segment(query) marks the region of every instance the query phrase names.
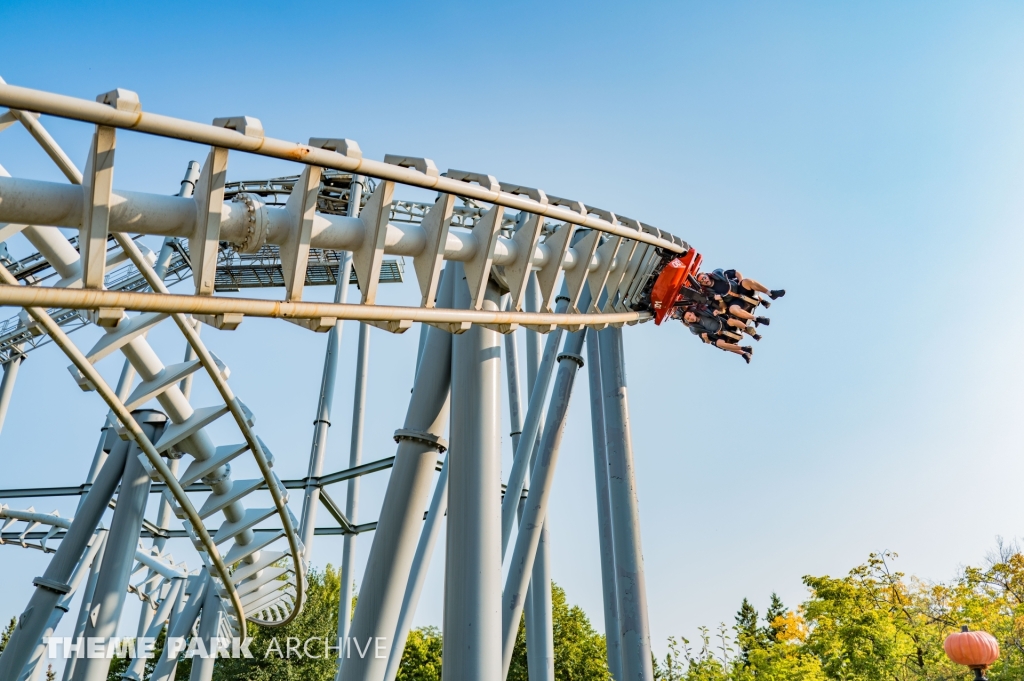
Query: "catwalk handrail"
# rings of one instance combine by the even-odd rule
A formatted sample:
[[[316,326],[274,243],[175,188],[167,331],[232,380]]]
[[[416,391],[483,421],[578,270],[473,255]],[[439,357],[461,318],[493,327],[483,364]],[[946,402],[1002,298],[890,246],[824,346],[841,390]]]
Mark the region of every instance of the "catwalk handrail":
[[[649,244],[677,253],[685,252],[686,247],[669,240],[614,224],[593,214],[583,215],[566,207],[544,203],[521,195],[498,191],[465,181],[426,174],[418,170],[364,158],[347,156],[341,153],[263,136],[254,137],[226,128],[140,111],[134,112],[118,110],[103,103],[6,84],[0,84],[0,105],[64,118],[239,151],[315,166],[355,173],[370,177],[460,196],[537,215]]]

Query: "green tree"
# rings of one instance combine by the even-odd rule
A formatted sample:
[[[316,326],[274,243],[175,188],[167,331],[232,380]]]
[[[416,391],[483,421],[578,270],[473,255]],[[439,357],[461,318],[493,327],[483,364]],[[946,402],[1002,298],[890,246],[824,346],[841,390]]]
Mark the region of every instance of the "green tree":
[[[787,610],[783,603],[777,594],[773,592],[771,596],[770,604],[765,616],[765,626],[763,630],[766,637],[773,643],[778,641],[779,630],[775,624],[787,615]]]
[[[805,645],[808,651],[818,657],[827,677],[857,680],[928,678],[930,671],[944,667],[940,642],[932,640],[941,632],[929,630],[929,624],[921,610],[923,592],[905,579],[903,574],[891,571],[888,563],[894,556],[890,554],[870,555],[868,562],[855,568],[844,578],[805,576],[804,581],[812,593],[804,607],[807,619],[812,625]]]
[[[2,633],[0,633],[0,653],[4,650],[11,638],[17,625],[17,617],[12,616],[8,624]]]
[[[131,661],[129,657],[117,658],[119,657],[114,657],[111,661],[107,677],[108,681],[120,681],[124,672],[126,672]]]
[[[725,625],[721,624],[718,629],[717,641],[713,643],[711,631],[706,627],[699,627],[701,645],[696,651],[691,648],[691,642],[685,638],[669,638],[669,652],[662,663],[654,659],[654,673],[656,681],[726,681],[730,680],[730,654],[732,650],[732,642]]]
[[[595,630],[584,610],[580,606],[568,604],[565,591],[556,584],[552,583],[553,635],[555,659],[555,678],[559,681],[602,681],[610,678],[607,667],[605,637]]]
[[[525,612],[520,618],[516,639],[513,650],[513,653],[506,681],[528,681],[529,677],[525,630]]]
[[[770,641],[764,628],[760,625],[758,612],[748,600],[744,597],[740,608],[735,617],[735,622],[736,641],[740,649],[740,665],[750,666],[750,655],[753,650],[766,648]]]
[[[568,604],[565,590],[552,581],[552,614],[555,680],[560,681],[604,681],[610,678],[607,668],[605,638],[594,629],[586,613],[578,606]],[[528,681],[528,661],[525,632],[525,618],[521,618],[507,681]]]
[[[410,630],[396,678],[396,681],[441,681],[442,650],[443,646],[441,633],[437,628],[431,626]]]
[[[796,610],[788,610],[774,594],[761,628],[754,608],[744,599],[731,632],[722,624],[714,637],[707,628],[700,628],[701,641],[694,652],[688,640],[669,638],[669,654],[655,664],[656,678],[662,681],[944,681],[969,678],[966,670],[951,663],[943,653],[943,639],[962,625],[991,632],[999,640],[1003,654],[988,673],[993,680],[1024,678],[1024,555],[1017,546],[1000,545],[985,567],[968,567],[948,583],[934,583],[907,576],[891,568],[896,554],[874,554],[843,577],[805,576],[808,597]],[[740,650],[739,655],[731,656],[733,644]]]
[[[731,630],[722,623],[714,634],[706,627],[699,628],[700,644],[696,650],[692,649],[689,640],[669,638],[669,652],[662,661],[655,661],[655,678],[659,681],[825,681],[816,658],[802,649],[802,641],[807,631],[799,614],[790,612],[773,619],[778,638],[774,641],[767,636],[764,629],[757,626],[758,617],[746,599],[737,614],[737,623]],[[739,647],[740,655],[731,654],[735,645]]]
[[[249,624],[249,635],[253,640],[250,648],[253,658],[242,657],[218,660],[214,674],[214,681],[329,681],[334,678],[337,662],[337,651],[327,655],[325,639],[335,645],[337,641],[338,607],[340,596],[340,575],[329,564],[324,570],[310,569],[307,575],[308,585],[307,597],[302,613],[287,625],[276,627],[265,627]],[[300,656],[288,652],[289,641],[301,641],[300,650],[310,639],[320,639],[309,644]]]

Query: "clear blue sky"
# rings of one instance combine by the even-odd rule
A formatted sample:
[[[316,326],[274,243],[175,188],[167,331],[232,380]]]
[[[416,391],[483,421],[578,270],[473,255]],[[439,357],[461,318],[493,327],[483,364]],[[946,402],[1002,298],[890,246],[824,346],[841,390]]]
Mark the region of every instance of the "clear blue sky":
[[[842,574],[874,551],[897,550],[900,570],[939,580],[982,560],[997,538],[1022,534],[1022,389],[1020,262],[1024,249],[1024,10],[1018,3],[388,3],[261,3],[210,5],[7,1],[0,8],[1,75],[10,83],[90,98],[115,86],[136,90],[146,110],[202,121],[240,113],[259,117],[271,136],[302,141],[311,136],[350,136],[374,159],[391,152],[431,157],[441,166],[477,170],[643,219],[694,243],[710,267],[734,267],[790,294],[776,304],[752,365],[699,344],[679,325],[635,327],[625,334],[654,648],[663,653],[665,638],[731,619],[744,595],[763,609],[773,589],[792,607],[804,597],[802,574]],[[236,333],[206,333],[211,347],[232,366],[235,390],[257,413],[259,431],[277,454],[282,477],[304,476],[324,338],[285,324],[247,320]],[[27,361],[0,447],[3,486],[79,483],[85,473],[104,411],[96,395],[79,393],[52,345]],[[551,512],[555,578],[601,627],[588,407],[582,391],[573,404]],[[410,384],[416,336],[374,333],[366,460],[390,455]],[[186,161],[205,155],[198,147],[126,134],[120,137],[115,186],[164,193],[174,192]],[[45,560],[39,554],[3,547],[0,617],[20,612]],[[355,327],[348,325],[327,470],[346,466]],[[60,179],[22,129],[0,133],[0,162],[15,176]],[[290,165],[232,155],[231,180],[297,173]],[[51,120],[51,131],[80,164],[88,147],[87,127]],[[437,558],[417,622],[440,624],[442,572]],[[367,479],[360,521],[376,518],[384,476]],[[152,340],[170,362],[181,353],[181,340],[161,331]],[[320,539],[314,562],[339,561],[340,541]],[[386,289],[386,301],[412,302],[418,295],[412,282]],[[74,511],[72,501],[37,501],[36,509]],[[361,565],[371,538],[360,538]]]

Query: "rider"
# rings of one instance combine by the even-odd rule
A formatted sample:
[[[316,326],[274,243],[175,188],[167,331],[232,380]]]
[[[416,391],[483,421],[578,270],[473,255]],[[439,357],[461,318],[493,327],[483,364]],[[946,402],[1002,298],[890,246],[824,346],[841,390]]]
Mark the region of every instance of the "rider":
[[[757,332],[756,328],[747,325],[742,321],[722,311],[712,309],[708,306],[702,305],[688,305],[675,308],[672,317],[685,321],[685,313],[690,311],[697,319],[697,323],[717,334],[723,330],[730,331],[734,333],[745,333],[759,341],[761,337]],[[706,319],[706,322],[701,322],[700,319]]]
[[[767,307],[770,303],[761,299],[756,293],[767,293],[774,300],[785,295],[785,289],[771,290],[755,280],[744,278],[741,273],[733,269],[727,270],[717,269],[710,273],[699,273],[696,278],[699,284],[720,299],[734,299],[742,297],[746,297],[762,303]]]
[[[760,338],[756,333],[751,333],[750,329],[737,320],[731,319],[723,319],[703,310],[688,309],[683,312],[682,321],[693,333],[701,338],[703,342],[714,345],[722,350],[741,355],[749,365],[753,350],[752,346],[740,346],[730,339],[725,338],[722,334],[730,328],[738,328],[742,331],[754,336],[756,340]]]
[[[748,297],[741,297],[733,294],[730,288],[724,296],[717,293],[713,285],[717,280],[709,278],[708,275],[701,274],[697,276],[698,283],[702,285],[700,291],[685,287],[680,293],[687,303],[695,303],[701,306],[716,309],[715,314],[727,314],[737,319],[746,322],[753,321],[755,326],[770,325],[770,318],[762,316],[756,316],[753,311],[759,303],[767,305],[767,301],[763,301],[757,295],[753,301]],[[718,290],[724,290],[725,286],[718,284]],[[710,284],[701,284],[702,280]]]

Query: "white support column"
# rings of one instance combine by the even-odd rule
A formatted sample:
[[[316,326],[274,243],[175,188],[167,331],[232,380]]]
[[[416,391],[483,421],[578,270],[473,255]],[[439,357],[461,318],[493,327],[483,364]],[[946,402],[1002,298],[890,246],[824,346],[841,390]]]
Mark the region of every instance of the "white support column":
[[[621,329],[611,327],[599,333],[607,455],[609,470],[609,490],[616,572],[621,664],[621,681],[654,681],[638,504],[629,420],[625,370],[624,366]]]
[[[542,360],[536,370],[536,376],[531,380],[536,366],[531,358],[535,357],[534,343],[539,340],[537,332],[527,331],[528,387],[530,396],[522,434],[519,439],[507,484],[505,497],[502,503],[501,520],[503,555],[506,549],[519,504],[519,498],[524,487],[529,464],[533,456],[543,420],[545,400],[556,359],[557,348],[563,333],[561,329],[556,329],[547,335]],[[560,300],[558,304],[559,311],[564,311],[566,303]]]
[[[145,467],[139,459],[141,451],[135,442],[118,442],[117,446],[127,449],[127,456],[113,517],[90,613],[84,634],[85,638],[100,638],[106,640],[116,635],[138,546],[138,538],[142,527],[149,494],[151,481]],[[106,681],[112,658],[85,656],[78,664],[73,678],[77,681]],[[156,440],[167,422],[167,417],[159,412],[147,411],[133,412],[133,416],[151,440]]]
[[[185,589],[187,600],[183,600],[183,609],[172,614],[168,628],[167,639],[182,638],[188,636],[200,614],[208,590],[215,590],[216,586],[211,580],[209,573],[204,568],[200,575],[189,579]],[[174,681],[178,660],[177,656],[169,657],[169,646],[165,646],[151,676],[149,681]]]
[[[144,602],[142,607],[153,612],[152,616],[148,618],[149,623],[145,629],[141,628],[141,621],[138,637],[150,637],[156,639],[163,628],[165,623],[176,605],[178,605],[181,592],[185,585],[186,578],[175,578],[163,587],[163,599],[155,609],[148,603]],[[123,674],[122,678],[127,680],[140,681],[143,677],[148,660],[143,657],[137,657],[132,659],[127,671]]]
[[[601,564],[605,638],[608,669],[614,681],[621,681],[621,672],[618,611],[618,604],[609,494],[608,466],[605,442],[606,433],[605,428],[599,344],[599,334],[591,328],[587,333],[587,361],[594,457],[597,516]]]
[[[0,379],[0,432],[1,434],[12,397],[14,387],[20,367],[26,356],[18,354],[12,357],[7,363],[3,365],[3,375]]]
[[[51,614],[42,638],[38,644],[30,662],[23,671],[18,681],[26,681],[39,678],[46,660],[47,646],[45,642],[52,635],[64,616],[70,610],[70,605],[84,577],[90,572],[97,555],[105,542],[106,530],[100,530],[96,534],[86,554],[76,567],[72,576],[68,583],[70,590],[60,600]]]
[[[533,629],[533,635],[527,640],[534,648],[532,659],[533,678],[539,681],[554,681],[555,675],[554,663],[553,622],[550,550],[550,519],[545,516],[539,539],[527,596],[533,603],[527,627]]]
[[[314,532],[319,504],[320,490],[315,481],[322,473],[332,412],[343,323],[339,321],[327,333],[327,344],[316,418],[314,422],[314,433],[300,523],[299,532],[304,548],[304,559],[310,563],[315,536]],[[335,302],[346,302],[348,285],[347,281],[351,271],[351,259],[346,253],[339,266],[338,283],[335,294]]]
[[[526,611],[526,621],[529,669],[533,681],[554,681],[553,617],[552,606],[550,547],[550,521],[545,515],[540,535],[529,588],[526,596],[531,605]],[[538,311],[542,303],[538,278],[535,273],[530,279],[527,291],[527,311]],[[530,460],[531,480],[535,468],[538,450],[535,446]]]
[[[403,428],[395,432],[398,448],[370,551],[351,628],[351,638],[363,642],[376,636],[391,637],[396,629],[423,520],[423,513],[435,473],[438,452],[445,444],[441,436],[448,419],[448,401],[451,373],[452,335],[430,326]],[[371,654],[364,657],[354,655],[343,659],[337,678],[341,681],[381,681],[386,670],[387,656],[380,660]],[[438,304],[443,307],[452,305],[454,275],[446,268],[440,288]]]
[[[46,627],[50,614],[62,597],[70,591],[69,580],[93,540],[96,528],[115,491],[123,473],[126,451],[120,450],[110,455],[79,508],[70,528],[49,562],[43,575],[33,580],[35,589],[6,647],[0,656],[0,679],[16,679],[29,660]]]
[[[527,331],[527,387],[531,404],[535,403],[534,390],[538,381],[542,379],[543,385],[536,398],[536,413],[528,413],[527,422],[536,418],[536,426],[527,432],[533,433],[530,446],[524,446],[524,457],[521,463],[524,472],[532,468],[533,454],[540,439],[540,430],[544,415],[544,402],[546,398],[548,384],[555,362],[555,358],[563,331],[558,329],[547,336],[543,356],[541,352],[541,334],[534,331]],[[528,588],[523,607],[528,675],[535,679],[540,677],[540,654],[541,645],[536,640],[540,628],[535,621],[533,590]],[[522,527],[522,519],[526,501],[521,492],[518,495],[516,511],[520,527]],[[526,310],[533,310],[532,302],[535,298],[532,287],[527,287]],[[563,296],[563,301],[556,302],[556,308],[561,306],[561,311],[565,310],[567,304]],[[508,551],[508,538],[503,534],[505,545],[504,552]],[[564,275],[561,289],[565,292]],[[503,533],[505,519],[503,506]],[[525,486],[525,482],[520,484],[520,490]]]
[[[500,441],[500,381],[501,359],[498,332],[475,326],[453,341],[451,449],[448,454],[449,470],[449,512],[447,526],[443,661],[442,674],[443,681],[501,681],[501,512],[498,492],[501,481]],[[470,306],[469,290],[463,280],[462,267],[457,265],[455,306],[462,309]],[[497,310],[499,297],[496,287],[489,282],[484,304],[486,309]]]
[[[100,529],[96,534],[95,542],[99,542],[99,547],[89,565],[89,573],[79,606],[79,613],[71,639],[76,639],[83,636],[85,629],[99,575],[99,570],[101,566],[108,530]],[[72,678],[74,669],[83,652],[76,652],[66,661],[62,681],[68,681]]]
[[[562,436],[565,428],[570,399],[576,376],[583,363],[581,352],[585,331],[578,331],[568,335],[563,349],[558,358],[559,365],[542,438],[531,477],[530,492],[525,502],[523,515],[511,558],[501,602],[502,624],[502,651],[503,679],[510,665],[520,617],[524,604],[529,597],[528,590],[539,590],[534,568],[546,516]],[[545,660],[534,668],[541,679],[552,674],[544,669],[548,664]],[[537,598],[533,597],[534,610],[539,610]],[[589,305],[589,294],[585,293],[583,300]]]
[[[316,519],[319,506],[320,488],[311,481],[321,475],[326,449],[335,389],[343,323],[340,319],[329,331],[316,420],[301,519],[300,534],[304,547],[304,557],[309,563],[315,536]],[[351,254],[346,252],[342,257],[338,272],[334,298],[335,303],[347,303],[352,264]],[[348,212],[350,216],[358,216],[363,178],[354,175],[350,183]],[[344,141],[315,139],[311,143],[341,147]]]
[[[353,468],[360,465],[364,433],[369,346],[371,326],[361,323],[359,331],[351,433],[349,467]],[[357,535],[352,532],[343,536],[338,632],[338,636],[343,643],[348,640],[351,628],[352,599],[354,594],[355,558]],[[360,477],[349,478],[347,486],[346,501],[346,517],[350,523],[355,524],[357,520],[360,485]]]
[[[215,584],[211,579],[210,587],[206,591],[203,601],[197,636],[202,640],[208,653],[215,649],[219,632],[222,613],[222,602]],[[211,681],[217,657],[209,655],[205,658],[192,657],[192,667],[189,681]]]
[[[447,512],[448,490],[448,462],[446,458],[438,478],[418,544],[402,609],[390,654],[384,681],[395,681],[414,616],[425,581],[436,541],[440,533],[441,522]]]

